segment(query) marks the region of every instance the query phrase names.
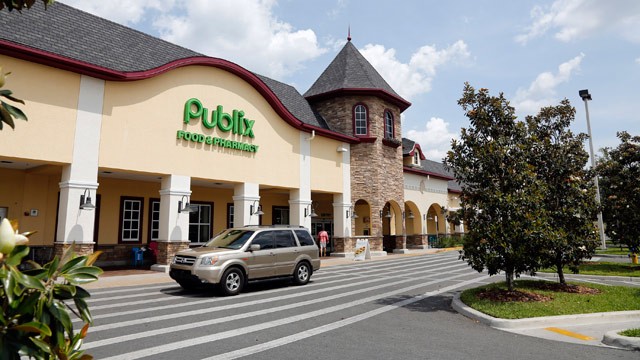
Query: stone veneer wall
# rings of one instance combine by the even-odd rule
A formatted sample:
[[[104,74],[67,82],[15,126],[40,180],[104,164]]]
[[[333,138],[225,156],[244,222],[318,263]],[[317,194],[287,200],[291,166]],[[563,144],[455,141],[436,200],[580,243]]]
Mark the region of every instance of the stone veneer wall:
[[[54,251],[53,255],[61,258],[64,251],[72,246],[73,246],[73,250],[78,256],[82,256],[92,254],[94,251],[94,243],[87,244],[65,243],[54,243]]]
[[[173,258],[177,252],[189,248],[190,241],[176,242],[164,242],[158,241],[158,247],[157,264],[164,265],[170,265]]]
[[[371,235],[382,238],[382,220],[379,215],[380,211],[388,201],[395,201],[401,209],[404,209],[404,178],[403,173],[402,146],[394,147],[383,144],[384,134],[384,110],[390,110],[394,118],[394,134],[397,141],[401,144],[401,130],[400,111],[398,107],[373,96],[349,96],[323,100],[312,105],[320,113],[333,129],[349,135],[353,135],[353,107],[360,102],[368,108],[369,136],[377,138],[373,143],[364,142],[351,145],[351,182],[352,204],[361,199],[367,201],[371,208]],[[336,251],[353,251],[354,241],[344,241],[344,249],[340,250],[337,245]],[[382,240],[371,245],[371,251],[382,251]],[[404,233],[404,229],[396,229],[396,235],[401,237]]]

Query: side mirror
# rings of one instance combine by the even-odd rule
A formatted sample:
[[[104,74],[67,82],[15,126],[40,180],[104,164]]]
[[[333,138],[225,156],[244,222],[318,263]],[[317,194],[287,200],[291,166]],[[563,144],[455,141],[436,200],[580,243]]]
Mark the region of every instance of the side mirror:
[[[260,245],[258,244],[251,244],[249,249],[251,252],[260,250]]]

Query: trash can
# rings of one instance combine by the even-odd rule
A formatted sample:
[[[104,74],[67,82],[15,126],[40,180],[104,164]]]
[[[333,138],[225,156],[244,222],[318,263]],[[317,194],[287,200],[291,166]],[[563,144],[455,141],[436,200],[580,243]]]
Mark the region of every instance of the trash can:
[[[638,264],[638,254],[631,254],[630,257],[631,255],[632,264]]]

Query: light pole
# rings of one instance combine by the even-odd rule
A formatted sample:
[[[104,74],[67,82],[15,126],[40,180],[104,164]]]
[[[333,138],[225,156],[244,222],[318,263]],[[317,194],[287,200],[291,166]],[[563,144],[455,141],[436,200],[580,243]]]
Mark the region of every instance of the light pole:
[[[595,169],[596,164],[595,159],[593,147],[593,143],[591,131],[589,115],[588,106],[588,101],[593,100],[587,89],[579,90],[579,95],[585,103],[585,107],[588,133],[589,138],[590,152],[592,168]],[[603,219],[601,210],[599,210],[597,215],[599,232],[601,241],[601,247],[603,250],[606,249],[606,245],[604,231]],[[596,189],[596,201],[599,208],[600,206],[600,195],[598,178],[597,173],[594,178]]]

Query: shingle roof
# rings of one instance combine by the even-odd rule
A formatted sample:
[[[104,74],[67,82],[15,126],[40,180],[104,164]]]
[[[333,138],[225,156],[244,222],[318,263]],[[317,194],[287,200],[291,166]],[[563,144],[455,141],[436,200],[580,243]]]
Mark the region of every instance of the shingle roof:
[[[411,151],[414,149],[415,143],[415,142],[411,140],[406,138],[402,138],[402,144],[403,156],[410,156]]]
[[[0,11],[0,39],[22,46],[94,66],[125,73],[148,71],[178,60],[197,57],[207,58],[205,55],[79,10],[59,2],[49,5],[45,11],[42,2],[36,2],[32,8],[24,11]],[[325,129],[329,129],[325,121],[313,111],[305,98],[293,87],[261,75],[254,74],[272,91],[290,113],[303,123]]]
[[[411,104],[398,95],[368,61],[364,57],[349,40],[330,64],[311,87],[304,95],[307,99],[338,91],[347,90],[372,90],[381,91],[386,94],[396,102],[400,103],[403,110]]]
[[[38,1],[30,10],[8,12],[4,11],[0,12],[0,38],[16,43],[79,61],[119,71],[127,72],[149,70],[178,59],[203,55],[198,53],[99,17],[90,14],[58,2],[48,6],[46,12],[42,3]]]
[[[426,171],[432,173],[455,179],[455,177],[453,173],[445,168],[443,162],[438,162],[431,160],[421,160],[421,168]],[[455,180],[448,180],[448,189],[451,191],[459,192],[462,190],[459,183]]]

